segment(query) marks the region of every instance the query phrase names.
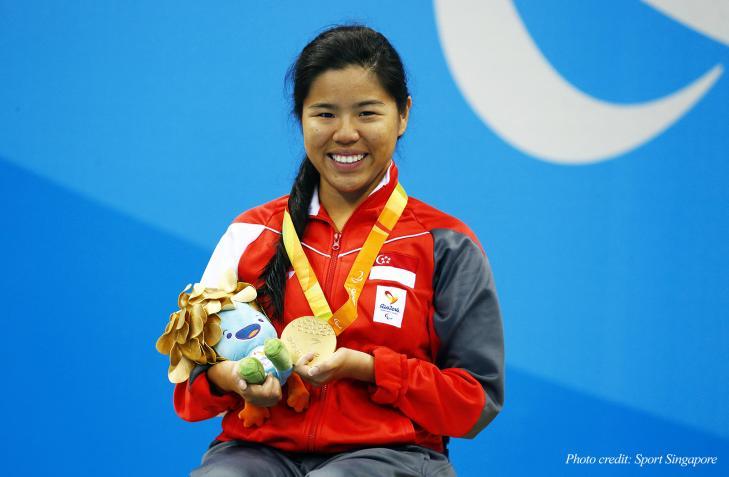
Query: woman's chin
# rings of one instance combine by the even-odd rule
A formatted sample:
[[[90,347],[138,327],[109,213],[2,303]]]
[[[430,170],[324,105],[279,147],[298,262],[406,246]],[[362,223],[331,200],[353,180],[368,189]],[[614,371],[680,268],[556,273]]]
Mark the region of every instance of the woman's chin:
[[[334,181],[329,181],[329,192],[346,199],[349,201],[355,200],[367,193],[370,184],[363,180],[355,181],[351,180],[347,181],[336,180]]]

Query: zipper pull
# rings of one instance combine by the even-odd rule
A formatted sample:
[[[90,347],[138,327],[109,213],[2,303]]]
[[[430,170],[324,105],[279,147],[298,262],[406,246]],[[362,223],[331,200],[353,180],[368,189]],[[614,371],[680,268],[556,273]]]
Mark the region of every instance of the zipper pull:
[[[334,235],[334,242],[332,246],[332,250],[337,251],[338,251],[340,247],[340,243],[341,233],[337,232]]]

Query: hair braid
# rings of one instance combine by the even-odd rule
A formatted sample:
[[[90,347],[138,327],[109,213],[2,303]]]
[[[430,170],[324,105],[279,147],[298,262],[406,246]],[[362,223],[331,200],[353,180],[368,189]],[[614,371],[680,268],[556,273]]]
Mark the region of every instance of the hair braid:
[[[258,293],[273,310],[273,319],[282,320],[285,287],[288,269],[291,264],[284,246],[282,235],[276,247],[276,252],[265,268],[261,276],[264,282]],[[319,174],[306,156],[300,166],[288,199],[288,207],[297,235],[301,238],[308,222],[309,206],[315,189],[319,182]]]

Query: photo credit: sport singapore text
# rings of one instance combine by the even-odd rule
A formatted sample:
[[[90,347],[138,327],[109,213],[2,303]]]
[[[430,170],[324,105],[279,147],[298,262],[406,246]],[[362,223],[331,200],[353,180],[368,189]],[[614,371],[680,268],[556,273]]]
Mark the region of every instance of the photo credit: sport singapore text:
[[[574,453],[568,453],[565,460],[564,464],[589,465],[616,465],[635,464],[641,467],[649,465],[676,465],[682,467],[697,467],[703,465],[713,465],[718,463],[718,456],[681,456],[673,453],[669,453],[662,455],[644,455],[641,453],[635,453],[631,459],[630,454],[620,453],[616,455],[601,456],[581,455]]]

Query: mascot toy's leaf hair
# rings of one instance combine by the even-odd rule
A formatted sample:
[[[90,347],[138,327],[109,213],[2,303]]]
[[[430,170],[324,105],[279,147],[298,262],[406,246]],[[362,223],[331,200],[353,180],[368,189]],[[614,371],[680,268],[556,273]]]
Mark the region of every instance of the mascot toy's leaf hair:
[[[293,370],[293,364],[288,350],[278,337],[275,329],[256,301],[257,293],[252,285],[237,281],[237,275],[232,269],[218,288],[206,288],[200,284],[188,285],[178,296],[179,310],[171,314],[169,321],[162,336],[157,340],[156,350],[171,357],[167,376],[172,383],[181,383],[188,379],[195,365],[210,365],[226,360],[238,361],[238,375],[250,384],[262,384],[269,372],[283,384],[289,382],[287,404],[299,413],[308,407],[309,394],[301,379]],[[238,414],[246,427],[263,424],[270,414],[268,408],[257,407],[245,401],[243,409]]]

